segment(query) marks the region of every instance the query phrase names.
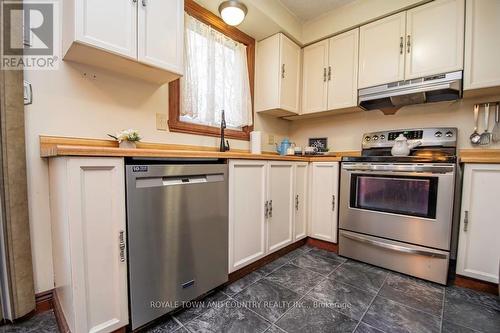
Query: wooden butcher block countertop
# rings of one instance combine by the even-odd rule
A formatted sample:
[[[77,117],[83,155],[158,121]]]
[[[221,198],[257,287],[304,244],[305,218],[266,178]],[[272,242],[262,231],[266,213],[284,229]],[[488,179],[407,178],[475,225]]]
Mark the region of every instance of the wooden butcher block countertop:
[[[70,156],[106,157],[146,157],[191,158],[211,158],[234,159],[269,160],[283,161],[324,162],[335,162],[340,161],[342,156],[360,155],[358,151],[340,152],[325,156],[281,156],[275,153],[251,154],[247,151],[234,149],[227,152],[218,152],[216,148],[209,147],[167,144],[149,143],[139,142],[136,149],[129,149],[119,148],[117,142],[112,140],[87,139],[47,136],[40,136],[40,157],[47,157]]]
[[[485,164],[491,163],[495,164],[500,163],[500,149],[463,149],[459,151],[460,163],[487,163]]]

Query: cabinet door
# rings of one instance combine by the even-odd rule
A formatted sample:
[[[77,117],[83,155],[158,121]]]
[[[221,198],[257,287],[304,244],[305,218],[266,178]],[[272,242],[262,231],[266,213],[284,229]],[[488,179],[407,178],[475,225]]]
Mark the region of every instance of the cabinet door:
[[[364,88],[397,81],[404,79],[404,42],[406,13],[402,12],[360,27],[359,60],[359,88]]]
[[[71,277],[73,281],[75,328],[75,332],[110,332],[128,325],[127,270],[125,240],[126,230],[125,203],[124,164],[122,158],[69,158],[68,163],[68,186],[70,190],[68,198],[68,215],[71,256]]]
[[[357,106],[358,86],[358,49],[359,29],[355,29],[334,37],[329,40],[329,56],[328,79],[328,110]]]
[[[255,110],[258,112],[279,108],[281,71],[281,63],[279,51],[280,47],[280,34],[276,34],[258,42],[256,46],[255,73]]]
[[[103,0],[76,0],[75,9],[76,39],[80,42],[133,59],[137,59],[137,3],[133,1],[113,0],[101,1]]]
[[[280,81],[280,108],[291,112],[298,113],[299,111],[299,98],[300,76],[300,59],[301,51],[300,47],[284,35],[280,33],[280,54],[281,58]]]
[[[328,46],[328,39],[309,46],[303,49],[303,67],[302,110],[302,114],[318,112],[327,110],[327,80]]]
[[[269,162],[268,167],[268,190],[269,212],[267,222],[267,248],[268,254],[292,243],[293,238],[293,192],[294,166],[292,162]]]
[[[500,44],[498,41],[500,29],[500,1],[496,0],[468,0],[466,4],[465,50],[464,90],[500,86],[500,68],[499,64],[500,54]]]
[[[500,247],[500,242],[497,241],[500,234],[500,225],[499,221],[500,211],[497,194],[500,188],[500,165],[478,165],[468,164],[465,166],[462,201],[460,229],[457,259],[457,274],[495,283],[499,283]]]
[[[407,12],[406,45],[406,60],[405,79],[419,78],[428,75],[433,75],[463,69],[464,43],[464,0],[438,0],[412,9]]]
[[[138,0],[138,61],[179,74],[183,74],[183,47],[184,25],[184,0],[178,0],[160,1],[156,0]]]
[[[267,163],[258,161],[249,161],[231,160],[229,166],[229,268],[231,272],[243,267],[257,260],[265,255],[265,209],[267,183],[266,179]]]
[[[307,236],[307,215],[308,183],[308,163],[295,163],[294,184],[295,191],[294,192],[294,212],[294,240],[298,240],[303,238]]]
[[[311,198],[310,202],[311,210],[310,236],[314,238],[320,239],[331,242],[337,242],[337,226],[338,204],[338,163],[329,163],[320,162],[316,163],[312,163]]]

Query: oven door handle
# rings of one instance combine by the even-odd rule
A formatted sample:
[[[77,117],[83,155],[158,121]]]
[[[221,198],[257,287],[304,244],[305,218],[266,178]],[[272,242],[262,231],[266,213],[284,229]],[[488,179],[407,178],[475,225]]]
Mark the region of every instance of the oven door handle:
[[[349,234],[345,233],[342,233],[342,236],[357,241],[365,243],[371,245],[387,249],[394,251],[406,253],[426,256],[443,259],[447,259],[447,255],[444,254],[427,251],[416,249],[398,245],[386,243],[366,238],[362,236]]]
[[[342,168],[346,170],[357,171],[382,171],[405,172],[417,172],[440,173],[450,173],[454,172],[454,165],[404,165],[397,165],[373,164],[369,165],[365,164],[344,164]]]

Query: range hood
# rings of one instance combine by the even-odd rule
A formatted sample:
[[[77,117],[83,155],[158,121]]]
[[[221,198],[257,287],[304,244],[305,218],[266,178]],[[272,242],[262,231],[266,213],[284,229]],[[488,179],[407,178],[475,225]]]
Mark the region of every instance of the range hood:
[[[358,94],[359,106],[365,110],[396,110],[406,105],[456,100],[462,97],[462,71],[458,71],[448,73],[430,76],[416,79],[400,81],[373,87],[359,89]]]

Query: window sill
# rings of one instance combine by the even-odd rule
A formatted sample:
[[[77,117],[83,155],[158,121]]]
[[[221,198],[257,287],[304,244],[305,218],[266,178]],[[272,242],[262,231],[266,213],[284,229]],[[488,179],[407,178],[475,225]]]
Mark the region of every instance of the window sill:
[[[178,132],[182,133],[200,135],[216,137],[220,137],[220,128],[210,126],[195,124],[187,122],[183,122],[178,120],[168,121],[169,131],[172,132]],[[226,128],[224,132],[225,138],[249,141],[250,139],[250,134],[249,134],[253,127],[245,127],[242,131],[227,129]]]

